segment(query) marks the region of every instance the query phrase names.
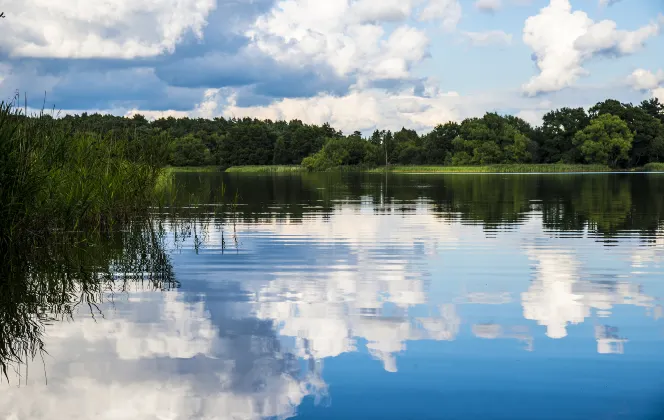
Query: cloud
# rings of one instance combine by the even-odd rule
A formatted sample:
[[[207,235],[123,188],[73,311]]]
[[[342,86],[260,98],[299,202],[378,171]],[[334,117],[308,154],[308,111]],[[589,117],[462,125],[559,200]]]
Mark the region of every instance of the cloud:
[[[434,79],[427,79],[417,85],[405,84],[391,91],[381,89],[352,87],[347,94],[338,96],[323,94],[314,97],[278,100],[263,106],[248,107],[240,106],[232,93],[220,113],[229,117],[253,116],[275,120],[297,118],[308,123],[320,124],[327,122],[347,133],[359,130],[368,135],[376,128],[395,130],[408,127],[421,133],[428,132],[437,125],[450,121],[459,121],[464,118],[481,116],[486,112],[508,113],[521,116],[534,123],[541,123],[541,115],[553,109],[566,106],[587,108],[609,96],[628,102],[640,101],[641,95],[624,85],[618,87],[605,85],[588,88],[573,88],[550,94],[547,102],[537,97],[524,96],[520,90],[508,90],[461,95],[456,92],[443,92]]]
[[[216,0],[111,0],[93,3],[76,0],[65,0],[54,3],[41,0],[25,0],[3,4],[3,10],[8,17],[3,22],[3,36],[0,40],[0,49],[7,51],[12,57],[107,58],[124,58],[149,57],[172,51],[185,34],[192,33],[201,39],[208,15],[215,7]]]
[[[321,124],[328,122],[333,126],[348,132],[357,131],[371,131],[376,128],[397,130],[404,126],[416,128],[432,127],[442,122],[461,118],[453,103],[457,95],[453,93],[437,93],[433,98],[426,98],[414,95],[412,92],[390,93],[377,89],[352,89],[349,93],[343,96],[320,95],[312,98],[284,99],[263,107],[238,107],[231,98],[229,105],[222,110],[225,117],[253,115],[263,119],[282,120],[299,119],[311,123]]]
[[[472,243],[487,239],[481,225],[451,223],[431,207],[435,204],[425,198],[412,201],[413,210],[407,218],[394,209],[376,217],[376,205],[370,197],[337,205],[332,214],[308,213],[304,223],[286,220],[241,225],[239,235],[246,238],[245,257],[267,250],[289,249],[284,254],[262,259],[250,270],[231,261],[204,275],[200,268],[220,261],[215,252],[203,252],[182,264],[174,263],[178,275],[197,281],[182,280],[183,287],[210,288],[156,293],[131,293],[116,296],[112,306],[101,306],[105,317],[94,320],[77,311],[73,322],[52,323],[45,332],[47,386],[31,367],[30,385],[20,388],[0,382],[0,411],[10,419],[51,419],[54,413],[70,419],[109,418],[154,419],[229,418],[258,419],[268,417],[287,418],[297,414],[297,408],[306,398],[322,396],[327,388],[322,375],[323,359],[362,349],[356,342],[366,342],[366,351],[390,372],[398,371],[397,355],[417,340],[454,340],[461,334],[466,341],[471,333],[482,339],[513,339],[524,343],[526,351],[533,348],[533,337],[527,326],[475,322],[475,315],[495,317],[495,307],[460,311],[457,305],[510,305],[515,304],[510,293],[491,291],[476,293],[430,288],[427,268],[438,253],[454,258],[448,251],[458,248],[459,242]],[[525,252],[532,262],[530,282],[524,277],[521,301],[524,317],[544,327],[550,339],[566,337],[568,324],[583,323],[592,312],[603,318],[617,305],[629,305],[655,312],[657,302],[633,282],[607,280],[605,272],[588,273],[575,250],[552,247],[548,240],[545,247],[525,246]],[[518,233],[503,231],[493,245],[502,249],[522,250],[524,237],[541,235],[541,215],[537,214],[522,224]],[[594,335],[599,353],[621,353],[625,342],[615,327],[595,325]],[[656,273],[662,244],[656,243],[656,254],[641,246],[646,253],[634,261],[641,267],[648,262]],[[228,301],[223,289],[241,272],[239,291],[245,299]],[[219,245],[219,228],[204,222],[205,242]],[[447,284],[456,271],[446,267],[434,274],[438,284]],[[463,279],[485,289],[485,276]],[[494,286],[514,286],[497,276]],[[473,266],[474,261],[457,257],[457,263]],[[458,293],[463,301],[442,303]],[[219,281],[219,270],[224,271],[226,280]],[[460,312],[472,315],[462,322]],[[308,258],[297,258],[302,248]],[[191,238],[183,246],[192,247]]]
[[[572,10],[569,0],[551,0],[548,6],[540,10],[539,14],[529,17],[525,22],[522,41],[534,51],[533,56],[540,73],[529,80],[523,87],[524,92],[531,95],[559,90],[570,86],[580,77],[589,73],[582,66],[587,61],[600,54],[611,56],[621,56],[634,53],[643,47],[647,39],[658,34],[661,24],[653,22],[634,31],[617,30],[615,22],[608,20],[597,22],[592,21],[585,12]]]
[[[297,255],[297,247],[302,245],[302,238],[307,238],[306,253],[314,258],[318,270],[311,270],[306,260],[296,259],[291,263],[280,261],[281,270],[266,282],[242,281],[243,287],[250,290],[252,314],[277,326],[279,335],[295,338],[294,352],[299,358],[319,360],[358,350],[357,340],[366,340],[369,354],[381,362],[388,372],[397,372],[395,354],[405,349],[409,340],[455,340],[462,323],[454,304],[432,305],[427,298],[427,280],[419,263],[423,257],[434,255],[441,245],[453,246],[460,238],[483,234],[474,226],[462,227],[463,233],[451,228],[427,210],[428,203],[415,203],[413,213],[406,219],[397,214],[389,213],[377,218],[372,210],[373,202],[344,206],[329,216],[309,215],[306,223],[281,222],[246,227],[257,232],[270,232],[270,236],[291,249],[290,254]],[[396,238],[400,243],[398,255],[381,246],[377,249],[367,244],[384,244]],[[408,311],[423,305],[431,305],[429,314],[416,316]],[[209,243],[219,243],[219,233],[210,232]],[[335,251],[332,255],[323,250],[335,244]],[[266,260],[267,271],[273,272]],[[391,308],[399,308],[394,315]]]
[[[140,109],[152,112],[168,111],[172,114],[186,109],[191,111],[201,99],[206,88],[242,87],[240,103],[268,103],[275,94],[281,97],[310,96],[322,91],[337,94],[344,94],[352,81],[336,77],[329,68],[312,66],[298,67],[279,64],[261,52],[247,47],[249,40],[241,33],[260,16],[271,9],[273,0],[220,0],[207,17],[213,24],[202,27],[203,38],[199,38],[191,31],[185,32],[173,51],[152,57],[126,58],[112,58],[103,53],[103,57],[12,57],[0,47],[0,60],[3,64],[0,94],[3,99],[11,97],[16,90],[27,93],[30,102],[41,101],[46,91],[47,107],[68,110],[109,110],[122,114],[129,109]],[[115,25],[115,21],[107,17],[108,25]],[[140,13],[154,14],[154,10]],[[86,83],[75,83],[78,78]],[[104,14],[103,8],[97,12]]]
[[[632,86],[632,88],[639,90],[653,90],[659,87],[664,81],[664,71],[660,70],[655,73],[648,70],[642,69],[636,69],[627,79],[628,84]]]
[[[602,7],[607,7],[616,4],[622,0],[599,0],[599,5]]]
[[[198,88],[252,87],[244,93],[251,92],[269,97],[307,97],[314,96],[320,92],[326,92],[334,94],[345,94],[355,79],[348,77],[340,77],[326,64],[316,67],[308,65],[302,66],[292,66],[287,63],[281,63],[257,51],[242,50],[235,54],[221,53],[211,53],[201,56],[179,60],[157,67],[156,74],[171,86]],[[196,71],[192,72],[193,67]]]
[[[41,106],[45,95],[47,108],[55,107],[59,110],[85,109],[107,109],[148,108],[156,110],[189,110],[199,102],[204,89],[186,89],[169,85],[158,78],[153,68],[143,67],[89,71],[73,69],[61,75],[38,75],[34,68],[19,65],[13,67],[9,74],[0,83],[0,97],[5,98],[12,96],[16,90],[26,94],[31,104],[38,102],[37,106]]]
[[[203,418],[218,418],[221,412],[232,418],[252,419],[292,417],[305,396],[324,393],[325,384],[316,368],[304,369],[292,361],[295,356],[285,343],[279,342],[272,328],[256,318],[226,318],[215,326],[203,302],[185,303],[180,292],[169,292],[161,294],[141,293],[132,295],[130,299],[140,298],[140,302],[128,302],[118,296],[113,307],[103,305],[104,317],[94,320],[80,311],[75,314],[75,322],[63,322],[49,325],[45,344],[49,354],[44,358],[48,384],[31,376],[29,386],[15,387],[18,378],[10,377],[11,385],[0,384],[0,410],[8,419],[51,419],[56,411],[58,418],[85,419],[101,417],[143,420],[158,418],[180,419]]]
[[[536,321],[547,328],[546,335],[551,338],[561,339],[567,335],[567,325],[583,323],[594,308],[600,316],[608,316],[615,305],[631,305],[652,309],[655,305],[654,298],[643,293],[639,285],[628,282],[600,282],[590,281],[582,277],[581,264],[573,253],[565,250],[547,249],[528,249],[527,253],[535,263],[535,277],[527,291],[521,294],[524,318]]]
[[[8,64],[4,63],[0,63],[0,85],[2,85],[3,81],[9,76],[11,71],[11,67]]]
[[[419,15],[419,19],[423,21],[439,21],[443,29],[447,31],[451,31],[455,30],[462,16],[462,8],[458,0],[429,0],[424,8]]]
[[[538,126],[542,124],[542,117],[551,109],[542,109],[538,110],[536,109],[534,110],[522,110],[516,113],[515,116],[520,118],[524,120],[534,126]]]
[[[534,339],[528,330],[528,327],[524,326],[517,326],[511,327],[508,331],[503,325],[486,323],[487,324],[474,324],[472,327],[472,333],[478,338],[491,340],[498,339],[515,339],[525,344],[525,351],[533,351],[533,347]]]
[[[491,30],[493,31],[475,32],[462,32],[462,34],[472,45],[477,46],[506,45],[510,45],[512,42],[512,35],[500,30]]]
[[[632,87],[632,89],[638,90],[644,92],[649,92],[651,97],[657,99],[661,102],[664,102],[664,71],[660,69],[655,73],[649,70],[641,69],[637,69],[630,75],[626,79],[627,84]]]
[[[501,8],[502,4],[501,0],[476,0],[474,5],[479,11],[492,13],[495,12]]]
[[[373,22],[398,22],[403,21],[409,18],[412,12],[413,4],[413,0],[384,0],[380,2],[373,0],[359,0],[350,5],[351,18],[360,23]]]
[[[282,0],[271,11],[259,17],[246,34],[251,39],[253,47],[280,63],[287,63],[292,67],[303,67],[309,65],[323,65],[333,69],[338,77],[356,76],[362,80],[395,79],[408,77],[412,65],[419,62],[427,56],[429,40],[423,31],[403,24],[387,34],[379,21],[393,21],[410,14],[410,3],[388,2],[369,2],[365,0],[351,4],[344,0],[331,0],[323,3],[310,0]]]
[[[128,109],[141,109],[152,112],[192,110],[208,88],[238,87],[239,104],[266,104],[274,97],[303,97],[325,92],[333,94],[345,94],[354,79],[337,76],[329,66],[306,63],[302,66],[276,62],[272,57],[251,46],[244,32],[260,16],[270,11],[274,0],[219,0],[206,18],[213,24],[202,26],[202,39],[191,31],[185,32],[173,50],[153,57],[113,58],[104,52],[98,57],[23,57],[11,56],[0,49],[0,61],[7,62],[7,69],[2,69],[3,77],[0,81],[0,95],[10,97],[16,89],[28,94],[28,98],[42,98],[46,92],[49,103],[58,109],[73,110],[99,109],[118,110],[123,113]],[[70,83],[81,76],[91,86],[89,95],[85,92],[83,84]],[[153,94],[136,101],[136,90],[146,91],[153,89]],[[109,26],[118,25],[118,31],[131,35],[129,31],[121,31],[123,25],[105,17]],[[141,13],[152,16],[156,11],[149,10]],[[72,87],[72,93],[65,92],[64,87]],[[103,15],[105,9],[100,9],[98,13]],[[140,80],[142,87],[136,86]],[[149,68],[151,75],[146,76]]]
[[[600,354],[624,354],[624,345],[628,340],[619,336],[617,327],[613,327],[606,325],[597,325],[595,328],[595,336],[597,343],[597,352]]]
[[[658,88],[653,90],[652,95],[652,97],[657,99],[661,102],[664,103],[664,87],[660,87]]]
[[[52,21],[73,40],[50,44],[38,39],[44,36],[12,26],[0,43],[0,97],[9,99],[17,89],[26,92],[32,104],[40,102],[46,92],[47,106],[68,111],[104,110],[122,115],[140,112],[148,116],[169,115],[208,115],[279,116],[319,123],[330,121],[345,130],[406,126],[425,131],[440,123],[495,110],[513,110],[536,121],[541,110],[534,102],[520,99],[514,90],[479,92],[461,96],[454,93],[441,93],[432,79],[419,73],[432,50],[434,26],[454,31],[463,13],[459,0],[332,0],[324,4],[311,0],[182,0],[172,10],[195,5],[175,17],[161,18],[174,0],[154,0],[145,11],[138,11],[143,0],[130,4],[125,0],[110,0],[98,8],[63,8],[58,4],[51,15],[38,10],[35,18],[47,28]],[[582,31],[559,52],[563,59],[557,60],[558,22],[554,22],[551,39],[534,34],[542,64],[540,74],[532,80],[529,92],[552,91],[572,84],[589,56],[626,54],[638,49],[653,27],[624,33],[603,22],[587,25],[582,21]],[[481,32],[465,31],[458,35],[474,46],[498,46],[511,44],[512,35],[498,30]],[[111,47],[100,46],[88,54],[84,44],[88,33],[100,35]],[[41,51],[38,57],[16,55],[31,45]],[[27,0],[30,9],[43,0]],[[94,31],[87,31],[88,20],[96,25]],[[578,93],[570,93],[572,103],[577,102]],[[132,49],[130,41],[143,48]],[[417,21],[434,22],[426,26]],[[66,17],[72,23],[62,24]]]
[[[664,261],[664,229],[658,229],[654,240],[646,246],[639,247],[633,251],[631,258],[631,265],[633,269],[644,269],[651,265],[656,267]]]
[[[156,110],[141,110],[137,108],[130,109],[123,114],[129,118],[136,114],[140,114],[149,119],[168,118],[166,117],[182,118],[186,117],[193,118],[201,118],[212,119],[218,116],[217,111],[221,104],[220,95],[221,89],[208,89],[204,92],[202,101],[196,105],[193,110],[184,111],[172,109]]]
[[[480,225],[450,224],[436,217],[429,201],[415,198],[409,205],[413,210],[406,219],[390,210],[377,219],[375,211],[384,206],[375,204],[367,195],[361,202],[351,201],[337,207],[330,214],[308,213],[305,223],[272,218],[259,225],[244,226],[246,236],[272,237],[292,257],[286,262],[279,256],[273,257],[280,269],[276,274],[269,261],[263,261],[255,281],[248,277],[240,283],[251,295],[252,314],[278,327],[278,334],[295,338],[294,352],[298,357],[320,359],[337,356],[346,352],[362,351],[357,339],[368,342],[367,348],[373,357],[382,361],[387,371],[396,371],[395,353],[405,350],[409,340],[454,340],[465,323],[461,321],[459,305],[520,305],[525,319],[535,321],[546,329],[546,336],[556,339],[565,338],[568,325],[584,323],[592,315],[607,319],[618,304],[642,308],[649,317],[661,312],[657,299],[649,295],[634,279],[610,279],[585,267],[578,249],[542,247],[522,242],[524,235],[532,237],[542,230],[541,214],[527,218],[518,235],[505,234],[499,238],[500,246],[522,250],[532,263],[523,271],[532,273],[531,281],[525,281],[519,302],[512,299],[511,293],[491,290],[481,293],[469,293],[465,290],[442,299],[431,295],[426,285],[428,264],[421,264],[456,246],[460,240],[478,240],[485,236]],[[527,328],[516,326],[509,328],[495,324],[472,327],[473,334],[485,338],[510,338],[524,342],[527,349],[532,349],[532,336]],[[662,256],[659,242],[653,247],[640,247],[632,258],[632,267],[643,270],[649,266],[651,274],[655,273]],[[606,352],[617,342],[612,332],[604,330],[595,335],[599,352]],[[208,234],[208,243],[219,244],[220,232]],[[303,252],[308,258],[297,258]],[[333,246],[335,253],[326,252]]]

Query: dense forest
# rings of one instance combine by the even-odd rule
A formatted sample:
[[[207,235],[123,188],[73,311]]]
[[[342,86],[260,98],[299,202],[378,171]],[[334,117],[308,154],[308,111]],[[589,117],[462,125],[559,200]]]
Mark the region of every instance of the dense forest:
[[[490,113],[483,116],[442,124],[422,135],[405,127],[396,132],[377,130],[366,139],[359,131],[346,135],[327,124],[321,126],[305,124],[300,120],[284,121],[216,118],[212,119],[166,118],[149,121],[140,114],[130,118],[99,114],[67,116],[57,120],[70,130],[91,132],[110,138],[116,136],[129,137],[136,145],[156,139],[169,142],[167,161],[174,166],[200,166],[215,165],[223,168],[246,165],[301,165],[311,170],[321,170],[348,165],[371,167],[383,165],[483,165],[507,163],[537,163],[600,164],[618,168],[640,167],[652,162],[664,162],[664,105],[655,98],[636,105],[608,99],[586,110],[582,108],[560,108],[544,114],[541,126],[533,126],[521,118]]]

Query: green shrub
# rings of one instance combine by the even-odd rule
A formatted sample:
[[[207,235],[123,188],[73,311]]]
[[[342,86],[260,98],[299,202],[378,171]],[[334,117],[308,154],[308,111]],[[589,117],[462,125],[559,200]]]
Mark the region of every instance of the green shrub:
[[[653,162],[649,163],[644,166],[644,170],[650,172],[664,172],[664,163],[658,162]]]

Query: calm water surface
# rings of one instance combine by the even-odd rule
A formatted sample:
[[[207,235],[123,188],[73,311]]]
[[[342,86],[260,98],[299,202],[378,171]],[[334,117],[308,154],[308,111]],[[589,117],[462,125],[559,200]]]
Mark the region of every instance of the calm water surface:
[[[2,339],[26,342],[42,336],[44,353],[26,365],[10,364],[0,388],[0,418],[7,419],[369,419],[664,419],[664,324],[661,300],[664,296],[664,176],[655,174],[545,175],[411,175],[335,174],[273,175],[179,174],[181,202],[197,205],[156,215],[150,229],[139,228],[65,259],[27,277],[68,279],[66,296],[59,288],[30,288],[31,304],[4,303],[4,319],[27,325],[39,307],[48,307],[53,319],[31,336],[23,326]],[[92,278],[104,287],[85,287]],[[135,279],[147,273],[148,281]]]

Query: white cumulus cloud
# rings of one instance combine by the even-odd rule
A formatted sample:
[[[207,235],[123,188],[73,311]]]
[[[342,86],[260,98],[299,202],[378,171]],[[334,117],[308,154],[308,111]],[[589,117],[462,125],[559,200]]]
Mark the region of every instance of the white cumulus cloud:
[[[314,63],[326,65],[335,70],[338,76],[357,74],[369,80],[382,79],[396,79],[408,77],[411,65],[421,61],[427,54],[429,40],[424,31],[403,24],[387,34],[380,21],[399,21],[411,14],[411,2],[379,2],[364,0],[353,3],[343,0],[333,0],[322,2],[307,0],[282,0],[272,10],[257,19],[254,25],[246,33],[252,40],[252,46],[281,62],[296,66]]]
[[[216,7],[216,0],[108,0],[92,2],[81,0],[24,0],[17,2],[2,2],[3,11],[7,17],[3,22],[3,35],[0,39],[0,48],[8,51],[11,56],[31,57],[84,58],[120,58],[127,59],[152,56],[171,51],[187,32],[192,32],[201,38],[208,14]]]
[[[659,100],[660,102],[664,103],[664,87],[659,87],[661,88],[654,89],[652,93],[653,98],[655,98]]]
[[[664,71],[658,70],[655,74],[651,71],[643,69],[636,69],[628,78],[628,82],[634,89],[643,90],[651,90],[657,88],[664,80]]]
[[[423,21],[439,21],[441,24],[443,29],[450,31],[455,30],[457,25],[461,19],[462,15],[462,8],[458,0],[429,0],[427,5],[420,14],[419,18]]]
[[[643,91],[649,91],[652,97],[664,102],[664,71],[660,69],[656,73],[649,70],[641,69],[637,69],[627,77],[627,84],[631,86],[633,89]]]
[[[658,34],[660,30],[660,23],[654,22],[633,31],[618,30],[615,22],[608,20],[594,22],[584,11],[573,11],[569,0],[551,0],[548,6],[540,10],[539,14],[529,17],[525,22],[523,33],[523,42],[533,50],[539,72],[522,87],[527,94],[534,95],[539,93],[556,91],[570,86],[580,77],[589,73],[583,67],[584,62],[601,53],[619,56],[634,53],[643,47],[647,39]]]
[[[372,130],[379,126],[383,129],[399,130],[403,127],[432,127],[444,121],[458,120],[460,116],[454,106],[448,101],[457,98],[455,93],[438,93],[432,98],[420,97],[408,92],[393,94],[377,89],[367,89],[365,90],[354,90],[343,96],[320,95],[312,98],[287,98],[273,103],[267,106],[245,107],[236,106],[233,102],[222,111],[226,117],[251,115],[262,119],[287,120],[297,118],[311,123],[322,124],[326,122],[346,132]]]

